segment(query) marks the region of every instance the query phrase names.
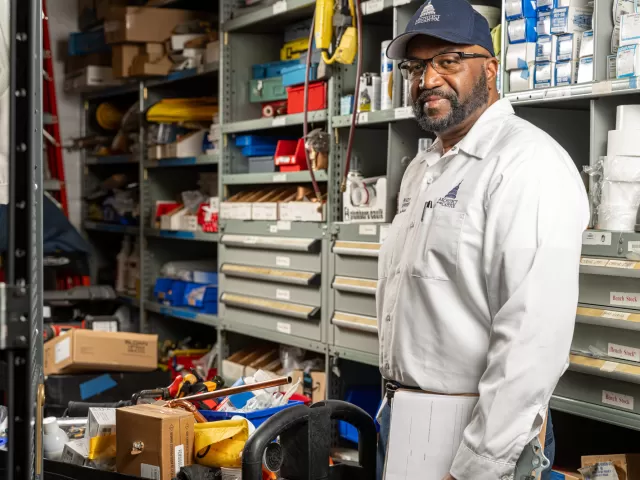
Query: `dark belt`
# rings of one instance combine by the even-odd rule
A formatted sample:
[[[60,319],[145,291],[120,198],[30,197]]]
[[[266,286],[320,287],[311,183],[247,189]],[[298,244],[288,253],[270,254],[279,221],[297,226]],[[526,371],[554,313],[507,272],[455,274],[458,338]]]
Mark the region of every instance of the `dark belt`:
[[[385,388],[385,395],[388,400],[392,400],[397,390],[402,389],[420,391],[422,390],[418,387],[412,387],[403,385],[397,382],[391,381],[386,381]]]

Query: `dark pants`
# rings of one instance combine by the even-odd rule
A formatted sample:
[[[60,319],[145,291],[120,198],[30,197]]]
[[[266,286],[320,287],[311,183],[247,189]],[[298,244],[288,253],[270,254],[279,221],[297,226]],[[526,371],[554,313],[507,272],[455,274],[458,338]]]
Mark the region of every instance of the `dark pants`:
[[[383,408],[379,419],[380,425],[380,431],[377,456],[377,480],[383,480],[383,475],[384,463],[387,449],[390,427],[391,408],[388,403]],[[542,473],[541,480],[550,480],[551,476],[551,466],[553,466],[555,455],[555,442],[552,419],[549,410],[545,442],[544,453],[550,462],[550,467]]]

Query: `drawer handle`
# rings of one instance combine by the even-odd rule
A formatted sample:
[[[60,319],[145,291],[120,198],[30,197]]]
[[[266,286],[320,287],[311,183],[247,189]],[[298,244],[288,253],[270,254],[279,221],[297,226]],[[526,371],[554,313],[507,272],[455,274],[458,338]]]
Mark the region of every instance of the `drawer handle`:
[[[220,241],[224,245],[244,248],[277,250],[290,251],[311,252],[318,243],[318,239],[282,237],[271,237],[244,235],[240,235],[224,234]]]
[[[372,257],[377,258],[379,255],[380,243],[344,241],[336,241],[332,251],[339,255],[363,257]]]
[[[378,332],[377,320],[375,318],[366,316],[354,315],[341,312],[335,312],[331,322],[337,327],[355,331],[377,334]]]
[[[274,268],[232,264],[223,264],[220,271],[227,276],[241,278],[259,280],[264,280],[289,284],[307,286],[311,284],[321,276],[317,273],[301,271],[274,269]]]
[[[377,281],[375,280],[356,278],[350,277],[336,276],[332,285],[333,289],[340,291],[358,293],[368,295],[376,295]]]
[[[235,294],[224,292],[219,300],[226,305],[257,311],[285,316],[304,320],[308,320],[315,316],[320,309],[318,307],[296,304],[274,300]]]

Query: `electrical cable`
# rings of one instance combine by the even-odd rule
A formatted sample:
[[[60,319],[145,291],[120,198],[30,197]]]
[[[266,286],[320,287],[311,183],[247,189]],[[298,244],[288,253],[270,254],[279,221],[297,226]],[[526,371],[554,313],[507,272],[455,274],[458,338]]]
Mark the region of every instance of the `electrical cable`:
[[[303,100],[303,139],[305,156],[307,167],[310,173],[311,181],[316,198],[321,204],[322,198],[319,186],[316,180],[309,156],[308,150],[306,146],[308,131],[308,101],[309,79],[311,59],[313,46],[313,42],[315,22],[315,14],[313,17],[309,35],[309,43],[305,67],[305,76]]]
[[[356,81],[352,111],[352,116],[350,129],[349,133],[344,172],[340,187],[342,194],[346,191],[347,176],[350,170],[351,155],[353,146],[353,142],[356,125],[357,113],[357,105],[360,88],[360,80],[362,73],[362,61],[363,57],[362,50],[363,46],[362,37],[362,17],[360,5],[360,0],[349,0],[353,1],[356,18],[357,40],[358,56],[357,60]]]

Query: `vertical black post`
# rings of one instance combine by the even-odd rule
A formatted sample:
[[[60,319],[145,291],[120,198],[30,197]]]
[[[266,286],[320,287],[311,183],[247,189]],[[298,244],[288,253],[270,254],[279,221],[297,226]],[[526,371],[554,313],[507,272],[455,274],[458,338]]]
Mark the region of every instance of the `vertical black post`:
[[[42,104],[41,100],[42,78],[42,15],[41,0],[10,0],[10,53],[9,170],[9,190],[8,223],[0,228],[7,228],[9,238],[5,269],[5,284],[0,285],[0,345],[7,367],[8,446],[9,452],[6,479],[11,480],[31,480],[40,476],[42,463],[41,444],[38,437],[41,432],[41,419],[36,406],[41,404],[38,393],[42,378],[42,308],[41,304],[42,272]]]

